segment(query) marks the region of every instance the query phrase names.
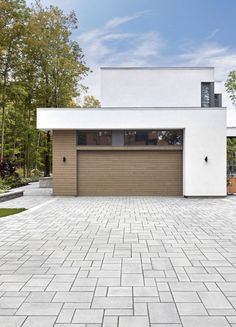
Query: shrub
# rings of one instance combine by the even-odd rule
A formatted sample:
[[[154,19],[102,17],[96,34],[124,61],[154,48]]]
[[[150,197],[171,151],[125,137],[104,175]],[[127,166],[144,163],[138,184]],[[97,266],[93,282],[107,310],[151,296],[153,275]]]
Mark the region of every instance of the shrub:
[[[3,179],[5,179],[11,176],[18,176],[18,174],[16,172],[17,166],[16,162],[8,160],[4,160],[0,162],[0,177]]]
[[[36,169],[32,169],[31,172],[31,177],[40,177],[42,174],[39,170],[35,168]]]
[[[1,177],[0,180],[0,193],[3,193],[9,190],[10,188],[10,186],[6,184],[6,183]]]
[[[41,174],[39,170],[38,169],[34,169],[31,171],[32,177],[26,178],[22,177],[16,172],[17,166],[16,162],[8,160],[5,160],[0,162],[0,193],[2,189],[2,193],[3,192],[10,189],[11,188],[15,188],[27,185],[31,182],[38,181]]]
[[[28,185],[28,184],[30,180],[26,178],[24,178],[17,176],[10,176],[5,179],[5,183],[11,188],[14,188],[23,186]]]

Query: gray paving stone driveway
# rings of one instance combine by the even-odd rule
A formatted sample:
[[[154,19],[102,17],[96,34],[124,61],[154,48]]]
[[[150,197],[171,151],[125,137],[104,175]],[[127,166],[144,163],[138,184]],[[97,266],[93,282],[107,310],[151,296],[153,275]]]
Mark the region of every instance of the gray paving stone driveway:
[[[193,199],[146,197],[83,198],[63,197],[49,198],[43,205],[17,215],[0,219],[0,327],[7,327],[134,327],[219,327],[236,326],[236,201],[233,197],[226,199]]]

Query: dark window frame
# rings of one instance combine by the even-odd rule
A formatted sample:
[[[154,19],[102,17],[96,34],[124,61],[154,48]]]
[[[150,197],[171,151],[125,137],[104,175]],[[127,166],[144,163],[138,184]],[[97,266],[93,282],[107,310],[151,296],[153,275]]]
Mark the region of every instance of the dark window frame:
[[[222,107],[222,94],[220,93],[215,93],[214,96],[214,106],[217,107]]]
[[[78,130],[77,133],[77,146],[112,146],[112,130]],[[104,136],[106,137],[106,135],[98,135],[101,133],[106,133],[108,134],[107,137],[109,140],[108,144],[104,144],[100,141],[102,140],[101,137]],[[88,142],[88,138],[89,134],[91,134],[90,137],[94,138],[94,142],[92,143]],[[85,141],[81,143],[82,137],[86,138],[85,139]],[[95,135],[92,135],[93,134]]]
[[[123,130],[123,142],[118,145],[113,145],[113,130],[77,130],[77,146],[100,147],[114,146],[118,146],[133,147],[131,146],[140,147],[152,147],[161,146],[159,147],[168,146],[183,146],[183,139],[184,135],[183,129],[138,129],[134,130]],[[105,141],[101,142],[101,137],[105,135],[98,135],[101,133],[107,133]],[[130,135],[130,139],[128,141],[128,135]]]

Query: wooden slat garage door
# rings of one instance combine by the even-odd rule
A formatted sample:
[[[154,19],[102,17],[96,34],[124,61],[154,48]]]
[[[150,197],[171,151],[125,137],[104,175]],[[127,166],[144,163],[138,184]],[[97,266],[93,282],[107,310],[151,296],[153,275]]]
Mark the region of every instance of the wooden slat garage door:
[[[113,196],[142,195],[175,196],[183,194],[182,187],[182,151],[135,151],[78,151],[78,191],[80,196]]]

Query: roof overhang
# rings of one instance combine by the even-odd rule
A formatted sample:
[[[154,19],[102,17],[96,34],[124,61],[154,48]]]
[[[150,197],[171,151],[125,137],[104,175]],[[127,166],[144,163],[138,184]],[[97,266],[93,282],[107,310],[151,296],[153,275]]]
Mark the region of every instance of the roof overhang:
[[[157,128],[174,129],[182,129],[188,126],[203,126],[207,123],[209,127],[209,120],[212,120],[211,125],[214,126],[214,118],[221,117],[222,124],[226,126],[226,112],[225,108],[211,108],[207,109],[197,108],[117,108],[75,109],[41,108],[37,110],[37,128],[43,130],[72,130],[79,129],[83,130],[90,129],[108,129],[112,130],[119,129],[153,129]]]

